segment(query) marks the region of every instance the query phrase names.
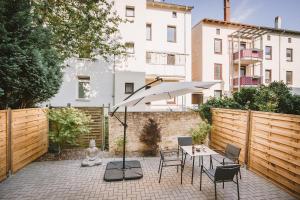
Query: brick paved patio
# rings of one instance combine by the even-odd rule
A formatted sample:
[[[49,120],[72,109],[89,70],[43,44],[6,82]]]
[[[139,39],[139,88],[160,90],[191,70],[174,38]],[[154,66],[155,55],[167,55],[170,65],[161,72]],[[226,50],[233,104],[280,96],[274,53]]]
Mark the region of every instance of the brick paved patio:
[[[80,168],[80,161],[55,161],[35,162],[26,167],[10,178],[0,184],[0,199],[20,199],[24,200],[31,199],[118,199],[207,199],[214,199],[214,187],[212,182],[204,174],[203,183],[203,189],[199,192],[199,167],[196,167],[195,174],[194,185],[190,184],[191,172],[191,161],[188,162],[184,172],[183,185],[180,185],[180,173],[176,174],[176,168],[165,168],[161,183],[158,183],[158,175],[157,171],[159,158],[139,158],[142,164],[144,173],[144,178],[140,180],[108,183],[103,181],[103,177],[105,166],[108,160],[104,160],[104,165],[90,168]],[[282,199],[286,200],[294,198],[280,188],[263,178],[249,171],[242,169],[242,178],[240,186],[241,199]],[[222,184],[218,185],[218,199],[237,199],[236,185],[230,183],[225,183],[225,189],[222,189]]]

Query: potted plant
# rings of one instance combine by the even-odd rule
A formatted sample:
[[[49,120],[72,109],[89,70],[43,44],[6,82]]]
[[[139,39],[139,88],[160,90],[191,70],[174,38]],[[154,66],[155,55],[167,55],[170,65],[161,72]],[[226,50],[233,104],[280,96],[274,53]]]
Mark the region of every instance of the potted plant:
[[[206,141],[207,137],[211,130],[211,125],[204,121],[203,121],[199,123],[196,128],[192,129],[191,128],[191,132],[190,130],[192,136],[193,144],[202,144]]]

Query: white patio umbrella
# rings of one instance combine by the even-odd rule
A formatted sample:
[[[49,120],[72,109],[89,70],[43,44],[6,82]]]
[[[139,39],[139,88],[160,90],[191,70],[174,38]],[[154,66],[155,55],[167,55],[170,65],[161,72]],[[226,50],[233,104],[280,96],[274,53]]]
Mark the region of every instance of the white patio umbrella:
[[[208,89],[218,82],[164,82],[160,84],[152,87],[148,89],[136,93],[127,99],[115,105],[114,108],[125,106],[129,107],[132,106],[139,104],[168,99],[170,99],[175,97],[184,95],[189,93],[200,92],[204,89]]]
[[[124,127],[123,141],[126,141],[127,119],[127,107],[149,102],[161,100],[168,99],[184,95],[189,93],[200,92],[204,89],[207,89],[219,82],[164,82],[160,84],[147,89],[146,88],[155,82],[162,81],[161,77],[156,79],[156,80],[142,87],[137,90],[123,101],[114,106],[114,110],[111,115],[116,117]],[[117,181],[133,179],[138,179],[143,177],[141,166],[139,161],[125,161],[125,142],[123,142],[123,161],[112,161],[107,164],[104,176],[104,180],[109,181]],[[124,121],[122,121],[114,114],[121,106],[125,107]]]

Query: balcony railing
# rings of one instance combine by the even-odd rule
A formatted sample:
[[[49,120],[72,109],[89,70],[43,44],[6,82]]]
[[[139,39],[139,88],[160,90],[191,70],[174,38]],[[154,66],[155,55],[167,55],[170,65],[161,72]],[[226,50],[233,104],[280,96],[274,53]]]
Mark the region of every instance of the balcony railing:
[[[263,57],[263,51],[259,49],[244,49],[240,50],[240,57],[241,61],[262,61]],[[235,52],[233,55],[233,58],[234,62],[237,62],[239,58],[239,52]]]
[[[244,76],[243,76],[241,77],[240,78],[240,85],[243,86],[255,86],[261,84],[261,79],[262,81],[261,77]],[[238,78],[234,78],[233,80],[233,84],[234,86],[238,86]]]

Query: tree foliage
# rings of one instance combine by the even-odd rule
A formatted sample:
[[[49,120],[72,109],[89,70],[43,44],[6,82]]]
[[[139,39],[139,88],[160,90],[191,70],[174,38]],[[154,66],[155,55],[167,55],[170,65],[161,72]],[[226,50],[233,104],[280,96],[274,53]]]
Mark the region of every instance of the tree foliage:
[[[260,111],[271,112],[291,114],[295,114],[300,115],[300,96],[294,95],[291,93],[291,89],[287,87],[288,86],[281,81],[277,83],[276,81],[271,83],[267,86],[263,85],[258,88],[243,88],[238,92],[234,92],[233,97],[215,98],[211,98],[205,103],[200,106],[199,111],[200,115],[210,123],[212,122],[211,115],[211,108],[215,107],[216,108],[246,109]]]
[[[153,119],[149,118],[149,119],[142,129],[142,132],[140,136],[140,141],[144,143],[146,147],[143,151],[143,154],[147,156],[154,156],[157,154],[158,148],[158,143],[161,142],[161,129],[158,123]]]
[[[78,55],[81,57],[94,57],[98,55],[104,57],[121,54],[124,50],[124,46],[119,42],[118,29],[119,24],[125,21],[120,18],[114,10],[114,5],[113,1],[103,0],[63,0],[65,1],[57,0],[32,0],[34,11],[38,23],[42,24],[48,27],[54,36],[52,42],[53,47],[59,52],[64,59]]]
[[[42,26],[34,23],[30,0],[14,0],[8,1],[4,0],[0,0],[0,78],[0,94],[0,109],[4,109],[8,107],[19,108],[31,107],[38,103],[44,102],[56,94],[62,81],[62,71],[61,73],[62,62],[57,51],[51,46],[51,42],[53,35],[48,28]]]
[[[85,115],[85,113],[77,109],[73,108],[63,108],[61,109],[50,109],[48,113],[49,123],[50,123],[49,138],[51,143],[58,145],[59,149],[59,153],[62,148],[64,148],[66,144],[73,145],[77,145],[76,140],[80,135],[89,133],[90,131],[89,126],[88,126],[91,120],[91,118],[90,117]]]

